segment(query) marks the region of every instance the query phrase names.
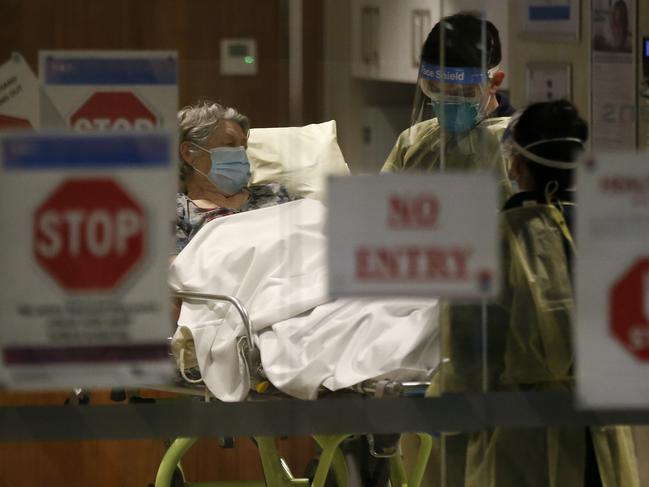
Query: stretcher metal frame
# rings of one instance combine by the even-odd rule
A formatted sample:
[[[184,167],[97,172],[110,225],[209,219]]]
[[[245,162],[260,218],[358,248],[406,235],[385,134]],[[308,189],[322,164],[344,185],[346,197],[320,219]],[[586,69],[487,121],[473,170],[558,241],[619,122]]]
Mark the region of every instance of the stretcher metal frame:
[[[294,477],[285,461],[279,455],[275,438],[266,436],[254,436],[258,448],[265,480],[258,481],[222,481],[189,483],[184,477],[181,460],[198,438],[183,437],[174,439],[164,455],[156,475],[155,487],[176,487],[183,486],[206,487],[234,487],[238,486],[257,487],[324,487],[331,470],[338,487],[346,487],[348,483],[347,464],[340,446],[343,441],[355,435],[356,432],[348,434],[314,435],[312,437],[321,449],[313,482],[308,479]],[[213,301],[229,302],[236,309],[245,327],[246,335],[239,338],[238,342],[247,367],[252,387],[258,392],[265,390],[267,381],[263,371],[260,352],[255,343],[252,322],[244,305],[235,297],[224,295],[178,291],[173,294],[174,298],[197,300],[206,302]],[[432,448],[433,437],[427,433],[417,433],[419,445],[414,465],[408,476],[398,447],[393,454],[385,456],[389,462],[389,473],[391,487],[420,487],[428,462]],[[423,383],[370,382],[355,389],[359,392],[381,394],[388,392],[392,395],[397,395],[410,388],[421,388]],[[209,401],[209,395],[204,387],[203,396]],[[196,395],[195,390],[187,391]],[[372,446],[372,454],[377,456]]]

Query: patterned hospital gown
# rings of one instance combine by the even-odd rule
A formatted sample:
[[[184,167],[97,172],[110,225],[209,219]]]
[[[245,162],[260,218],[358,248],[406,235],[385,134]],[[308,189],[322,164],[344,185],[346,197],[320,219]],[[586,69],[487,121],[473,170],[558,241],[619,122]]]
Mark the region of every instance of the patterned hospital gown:
[[[180,253],[189,242],[204,225],[215,218],[276,205],[299,199],[302,197],[291,193],[283,186],[277,183],[253,186],[248,188],[250,195],[248,200],[240,209],[218,208],[208,210],[199,208],[183,193],[177,193],[176,218],[176,254]]]

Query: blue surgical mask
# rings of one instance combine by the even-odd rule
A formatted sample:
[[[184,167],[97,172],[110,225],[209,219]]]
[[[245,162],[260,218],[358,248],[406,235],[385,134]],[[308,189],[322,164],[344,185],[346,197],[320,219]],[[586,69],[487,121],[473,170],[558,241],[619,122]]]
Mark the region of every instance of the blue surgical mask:
[[[244,147],[221,147],[210,149],[209,150],[194,144],[198,148],[210,154],[211,162],[211,168],[209,173],[205,174],[197,170],[216,186],[219,191],[226,196],[230,196],[239,192],[248,185],[251,175],[250,168],[250,164]]]
[[[438,120],[445,131],[451,133],[464,133],[469,131],[479,123],[479,103],[461,102],[462,103],[454,102],[449,103],[443,102],[434,102],[433,107],[437,115]]]

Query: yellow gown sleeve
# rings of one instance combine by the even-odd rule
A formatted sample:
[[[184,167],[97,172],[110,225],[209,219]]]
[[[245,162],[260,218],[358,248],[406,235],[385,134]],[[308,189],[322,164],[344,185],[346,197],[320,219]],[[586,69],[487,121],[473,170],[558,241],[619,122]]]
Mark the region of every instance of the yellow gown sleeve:
[[[380,172],[401,172],[404,168],[404,158],[406,149],[404,141],[408,135],[408,129],[405,129],[399,136],[393,148],[387,158]]]

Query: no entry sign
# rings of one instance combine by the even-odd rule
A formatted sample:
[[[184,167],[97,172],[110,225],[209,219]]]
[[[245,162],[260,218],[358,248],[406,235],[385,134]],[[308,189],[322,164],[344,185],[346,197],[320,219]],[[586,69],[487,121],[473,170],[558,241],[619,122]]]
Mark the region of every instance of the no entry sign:
[[[120,386],[163,382],[174,370],[168,359],[167,337],[171,330],[166,274],[172,243],[169,230],[172,217],[175,176],[171,159],[171,138],[160,134],[124,135],[8,135],[0,139],[0,218],[3,228],[0,257],[0,350],[10,386],[17,387],[39,387]]]
[[[577,382],[581,400],[589,406],[616,407],[646,407],[649,403],[649,172],[648,154],[619,153],[608,155],[601,155],[587,159],[579,170],[578,185],[577,239],[579,247],[577,255]]]
[[[42,85],[67,125],[80,132],[97,131],[101,132],[132,131],[176,130],[177,93],[176,74],[177,57],[175,52],[145,51],[40,51],[39,56],[40,71]],[[44,126],[50,126],[45,119]]]
[[[330,295],[335,296],[412,296],[469,298],[473,299],[491,297],[498,293],[497,206],[497,192],[495,180],[489,175],[464,174],[460,175],[391,175],[332,178],[329,191],[329,245]]]

